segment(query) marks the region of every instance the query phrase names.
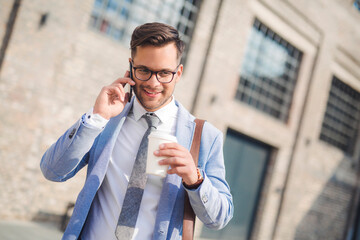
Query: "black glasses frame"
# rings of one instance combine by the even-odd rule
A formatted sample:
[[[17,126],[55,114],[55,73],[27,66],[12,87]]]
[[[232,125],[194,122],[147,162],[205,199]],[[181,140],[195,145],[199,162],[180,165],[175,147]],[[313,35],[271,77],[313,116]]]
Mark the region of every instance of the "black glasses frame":
[[[154,73],[155,75],[155,76],[158,82],[163,83],[169,83],[173,81],[174,77],[174,76],[177,72],[179,67],[181,64],[181,63],[176,67],[175,71],[169,71],[172,75],[172,76],[171,80],[167,81],[163,81],[159,80],[158,73],[164,71],[164,70],[157,71],[153,71],[147,68],[146,69],[151,73],[148,79],[144,80],[140,79],[136,76],[136,69],[140,69],[144,67],[134,67],[133,64],[135,64],[131,61],[132,65],[131,63],[131,68],[135,69],[134,70],[134,76],[140,81],[145,81],[143,82],[150,80],[150,79]]]

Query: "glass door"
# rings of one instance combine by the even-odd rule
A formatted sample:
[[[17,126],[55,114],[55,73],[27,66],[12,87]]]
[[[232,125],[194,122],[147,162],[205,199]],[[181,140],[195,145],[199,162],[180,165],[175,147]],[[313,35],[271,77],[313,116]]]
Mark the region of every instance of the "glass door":
[[[234,204],[234,217],[225,228],[219,231],[210,230],[204,227],[202,231],[201,237],[212,239],[226,239],[230,240],[234,239],[245,240],[250,238],[252,231],[261,191],[264,183],[265,176],[271,153],[272,147],[231,130],[228,130],[226,136],[224,147],[224,153],[226,172],[226,178],[230,186]]]

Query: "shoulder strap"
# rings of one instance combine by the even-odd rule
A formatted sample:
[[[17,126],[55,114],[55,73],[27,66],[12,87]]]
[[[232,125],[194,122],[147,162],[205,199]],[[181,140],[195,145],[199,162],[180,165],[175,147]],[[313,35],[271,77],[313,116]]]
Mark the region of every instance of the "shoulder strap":
[[[191,206],[187,192],[185,192],[184,207],[183,231],[182,238],[184,240],[192,240],[194,236],[195,214]],[[200,146],[202,131],[205,120],[195,119],[196,126],[194,135],[190,151],[196,166],[198,165],[198,161]]]

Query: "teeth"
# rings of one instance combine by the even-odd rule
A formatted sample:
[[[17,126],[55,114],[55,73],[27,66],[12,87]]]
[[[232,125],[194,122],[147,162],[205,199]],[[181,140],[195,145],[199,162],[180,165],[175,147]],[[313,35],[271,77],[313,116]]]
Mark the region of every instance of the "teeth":
[[[148,93],[153,94],[157,94],[157,92],[151,92],[146,90]]]

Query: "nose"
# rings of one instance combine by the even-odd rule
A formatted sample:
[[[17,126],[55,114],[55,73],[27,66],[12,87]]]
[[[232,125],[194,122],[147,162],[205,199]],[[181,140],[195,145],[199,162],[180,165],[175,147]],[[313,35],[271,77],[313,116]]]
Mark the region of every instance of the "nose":
[[[153,73],[150,79],[147,81],[148,85],[152,86],[150,87],[155,87],[160,85],[160,83],[157,79],[156,76],[157,75]]]

